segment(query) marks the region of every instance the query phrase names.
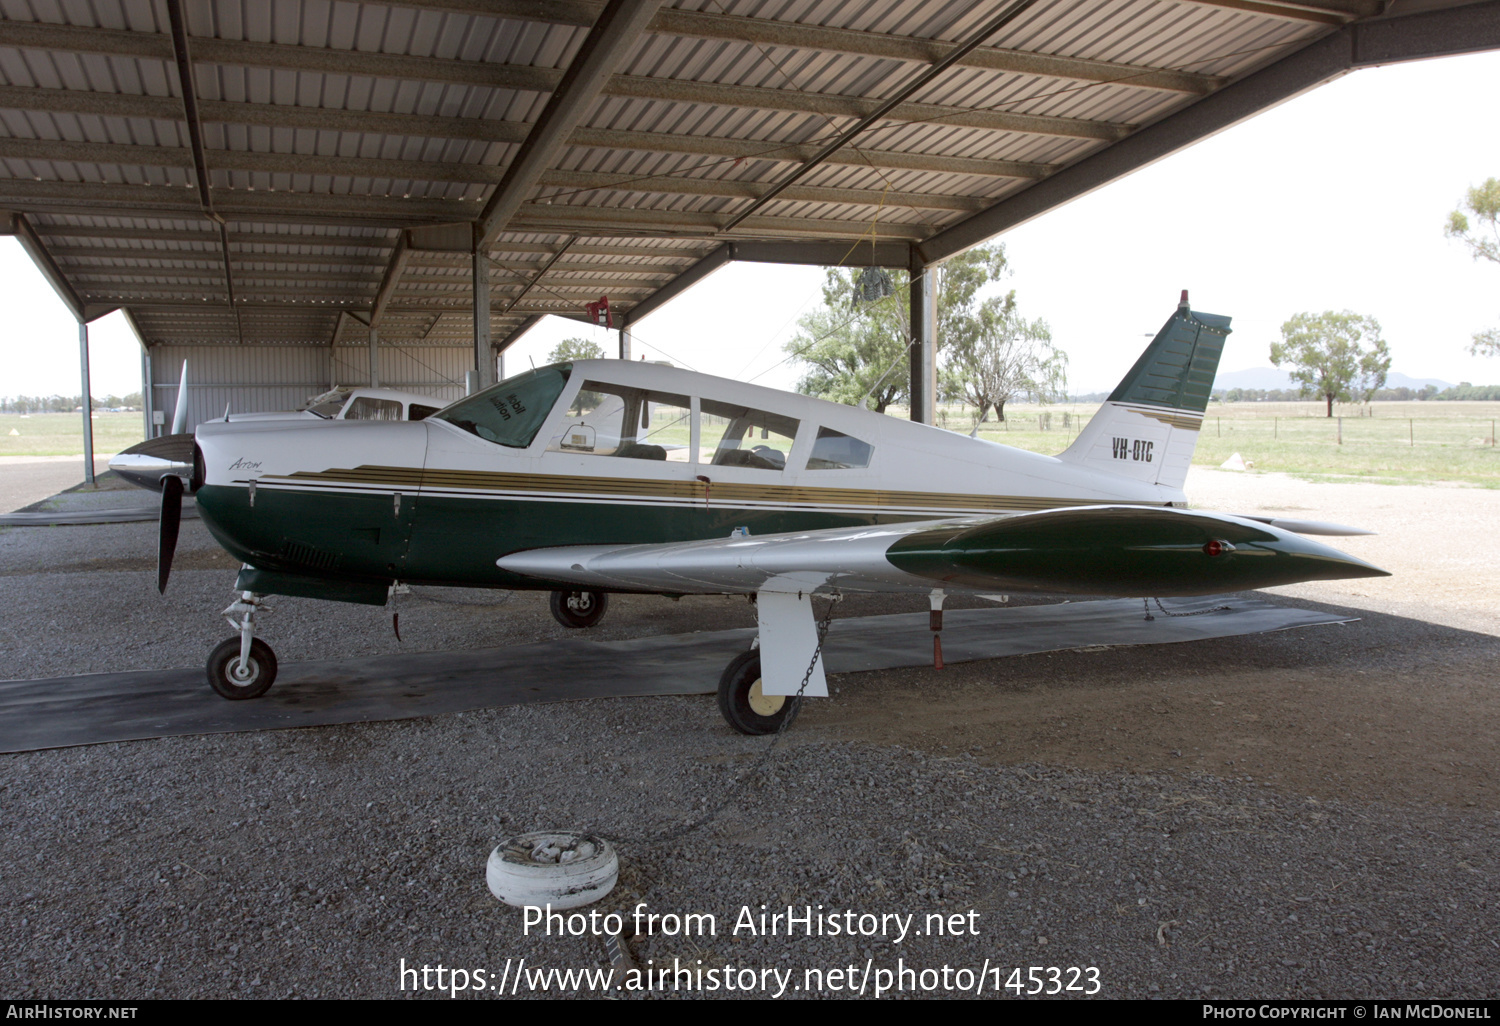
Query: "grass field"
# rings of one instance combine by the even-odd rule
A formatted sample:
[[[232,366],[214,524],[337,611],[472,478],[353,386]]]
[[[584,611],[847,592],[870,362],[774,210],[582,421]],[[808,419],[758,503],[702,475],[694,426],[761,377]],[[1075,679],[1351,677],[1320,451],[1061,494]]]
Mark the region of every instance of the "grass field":
[[[1313,479],[1363,480],[1390,483],[1457,483],[1500,489],[1500,448],[1492,444],[1500,402],[1387,402],[1365,407],[1335,407],[1342,418],[1342,440],[1339,444],[1339,421],[1325,418],[1318,403],[1211,403],[1193,462],[1216,467],[1236,451],[1254,464],[1254,472],[1285,472]],[[1006,423],[988,422],[980,428],[981,437],[1037,452],[1055,454],[1066,448],[1098,407],[1092,405],[1010,406]],[[0,455],[73,455],[82,453],[81,413],[0,416]],[[110,456],[144,438],[140,413],[98,413],[94,414],[95,454]],[[939,425],[966,433],[973,428],[973,411],[954,406],[939,409]],[[685,426],[662,423],[664,443],[687,444]],[[892,415],[905,416],[905,410],[891,409]]]
[[[1362,480],[1389,483],[1458,483],[1493,488],[1500,487],[1500,449],[1493,444],[1495,425],[1500,419],[1500,402],[1385,402],[1363,407],[1335,407],[1335,419],[1327,419],[1320,403],[1211,403],[1194,458],[1195,465],[1217,466],[1237,452],[1254,464],[1254,472],[1285,472],[1312,479]],[[1080,404],[1043,407],[1028,405],[1009,407],[1007,424],[986,423],[981,429],[981,437],[1041,453],[1056,454],[1068,446],[1097,407]],[[974,411],[951,407],[939,412],[940,424],[945,413],[949,429],[971,430]]]
[[[0,414],[0,455],[82,455],[82,412],[31,414]],[[142,414],[138,412],[124,413],[98,413],[93,414],[94,449],[97,456],[110,456],[144,439]]]

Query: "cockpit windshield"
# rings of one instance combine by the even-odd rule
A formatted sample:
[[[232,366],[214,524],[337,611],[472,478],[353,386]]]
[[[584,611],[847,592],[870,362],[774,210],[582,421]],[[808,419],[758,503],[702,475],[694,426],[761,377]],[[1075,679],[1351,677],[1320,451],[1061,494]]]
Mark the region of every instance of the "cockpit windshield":
[[[524,448],[530,445],[568,381],[572,368],[570,362],[538,368],[513,377],[452,405],[433,415],[432,419],[444,420],[487,441],[513,448]]]
[[[352,389],[347,387],[334,389],[311,398],[303,405],[303,410],[314,414],[324,419],[335,419],[347,401]]]

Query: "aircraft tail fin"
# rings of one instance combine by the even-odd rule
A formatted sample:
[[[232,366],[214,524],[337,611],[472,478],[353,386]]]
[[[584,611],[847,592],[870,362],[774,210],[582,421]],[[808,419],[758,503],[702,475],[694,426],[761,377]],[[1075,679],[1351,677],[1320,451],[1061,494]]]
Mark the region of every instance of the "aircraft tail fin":
[[[1072,445],[1058,458],[1073,463],[1180,490],[1185,480],[1229,329],[1230,318],[1191,310],[1185,289],[1179,306]]]

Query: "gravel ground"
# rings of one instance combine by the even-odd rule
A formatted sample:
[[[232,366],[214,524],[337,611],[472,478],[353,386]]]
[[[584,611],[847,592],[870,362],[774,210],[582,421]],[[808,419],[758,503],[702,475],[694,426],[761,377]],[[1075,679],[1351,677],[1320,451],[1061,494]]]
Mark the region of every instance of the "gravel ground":
[[[1282,600],[1355,608],[1361,623],[1188,645],[1063,653],[929,670],[839,676],[834,699],[810,704],[765,771],[737,785],[769,742],[731,734],[709,698],[652,698],[519,707],[411,721],[113,744],[0,757],[0,993],[16,997],[400,996],[400,963],[499,972],[523,956],[529,968],[605,968],[599,938],[539,935],[486,891],[483,861],[500,839],[529,830],[583,826],[620,842],[622,883],[598,909],[714,914],[714,936],[646,935],[632,944],[641,964],[790,971],[789,997],[808,969],[969,969],[1041,966],[1096,967],[1103,997],[1495,997],[1500,963],[1500,794],[1491,757],[1500,727],[1493,666],[1500,650],[1487,588],[1464,589],[1496,559],[1485,550],[1447,594],[1353,593],[1335,584],[1287,590]],[[0,677],[193,664],[228,631],[218,619],[234,571],[195,525],[185,525],[180,570],[164,600],[153,593],[154,525],[0,529]],[[1398,571],[1461,557],[1471,517],[1493,525],[1497,492],[1416,488],[1424,505],[1405,511],[1399,489],[1215,476],[1195,479],[1199,503],[1251,512],[1277,502],[1346,523],[1421,513],[1423,526],[1391,546]],[[479,647],[564,636],[535,594],[482,598],[431,591],[402,612],[407,647]],[[281,599],[266,629],[283,660],[398,650],[381,611]],[[978,931],[955,936],[760,936],[733,929],[741,907],[880,914],[955,915]],[[743,600],[619,601],[599,630],[606,638],[750,625]],[[711,825],[672,842],[651,841],[728,797],[734,801]],[[912,605],[887,599],[851,602],[842,615],[895,611]]]

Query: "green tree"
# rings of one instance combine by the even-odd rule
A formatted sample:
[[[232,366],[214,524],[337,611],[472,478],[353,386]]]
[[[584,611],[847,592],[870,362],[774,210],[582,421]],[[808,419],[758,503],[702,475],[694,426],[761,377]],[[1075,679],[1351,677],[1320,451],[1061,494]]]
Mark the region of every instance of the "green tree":
[[[1048,325],[1042,320],[1027,321],[1019,315],[1014,292],[980,298],[983,287],[999,279],[1007,269],[1002,248],[996,248],[970,250],[943,267],[950,280],[942,291],[939,326],[945,358],[942,376],[943,395],[977,407],[980,422],[992,407],[1003,422],[1005,403],[1021,396],[1045,403],[1062,397],[1066,391],[1067,356],[1053,346]]]
[[[1489,178],[1482,185],[1470,188],[1460,209],[1450,212],[1445,229],[1445,236],[1460,240],[1470,251],[1475,260],[1483,259],[1500,264],[1500,179]],[[1476,333],[1472,338],[1470,352],[1475,355],[1500,355],[1500,328],[1490,328]],[[1477,226],[1471,226],[1470,215],[1477,221]]]
[[[869,406],[879,412],[909,397],[909,276],[901,270],[889,272],[894,294],[868,302],[858,298],[863,271],[846,268],[829,268],[823,286],[823,307],[799,319],[799,331],[784,348],[797,360],[810,366],[797,387],[802,393],[854,405],[867,398]],[[1002,276],[1007,266],[1003,246],[978,247],[950,260],[939,269],[937,340],[940,354],[972,350],[981,335],[979,290]],[[945,390],[950,390],[951,382],[944,380]]]
[[[891,404],[902,400],[909,392],[909,370],[905,356],[907,349],[907,274],[899,271],[890,273],[896,294],[868,302],[856,300],[856,282],[861,272],[846,268],[827,268],[822,289],[823,306],[798,320],[798,332],[784,348],[796,361],[810,366],[796,387],[801,393],[853,405],[868,397],[870,407],[881,413]]]
[[[582,338],[569,338],[558,343],[548,354],[547,362],[551,364],[590,359],[599,359],[605,356],[604,350],[598,343]]]
[[[1321,314],[1301,313],[1286,321],[1281,327],[1282,341],[1272,344],[1270,354],[1273,365],[1290,364],[1289,373],[1303,395],[1321,396],[1326,400],[1328,417],[1332,417],[1334,400],[1368,402],[1375,391],[1384,385],[1392,361],[1388,347],[1381,337],[1380,325],[1375,319],[1346,310],[1341,312],[1327,311]]]

